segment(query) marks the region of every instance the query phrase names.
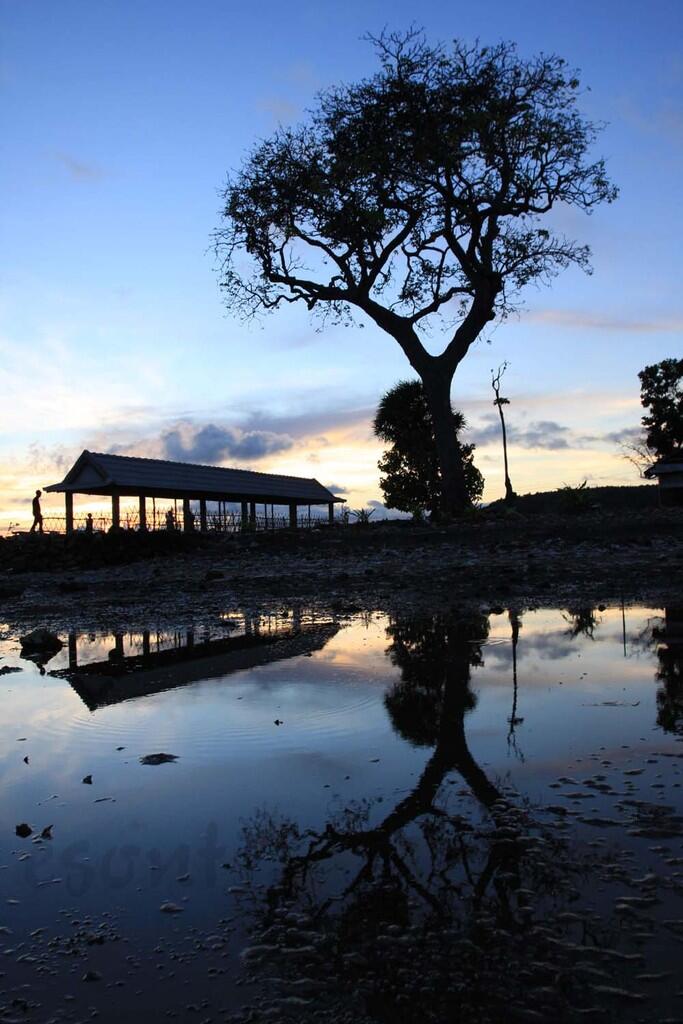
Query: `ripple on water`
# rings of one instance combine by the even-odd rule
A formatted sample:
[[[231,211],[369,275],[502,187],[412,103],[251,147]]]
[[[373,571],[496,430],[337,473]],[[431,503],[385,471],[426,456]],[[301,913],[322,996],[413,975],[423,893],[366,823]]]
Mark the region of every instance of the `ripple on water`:
[[[306,680],[310,698],[302,703],[300,693],[292,691],[289,683],[265,688],[249,674],[193,683],[181,688],[172,688],[90,711],[70,688],[67,680],[51,680],[50,695],[37,714],[21,727],[32,743],[50,750],[70,748],[90,755],[108,753],[123,745],[128,754],[146,753],[150,744],[161,749],[173,744],[175,750],[196,761],[218,757],[226,751],[305,748],[313,750],[354,734],[366,736],[384,727],[383,687],[341,685],[331,680]],[[73,699],[64,699],[69,692]]]

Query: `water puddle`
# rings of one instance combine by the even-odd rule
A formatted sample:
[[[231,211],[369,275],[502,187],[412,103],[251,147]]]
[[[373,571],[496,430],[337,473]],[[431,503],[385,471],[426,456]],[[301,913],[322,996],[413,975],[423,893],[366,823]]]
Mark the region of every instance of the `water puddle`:
[[[337,622],[294,608],[266,618],[228,609],[211,631],[158,633],[148,623],[129,634],[65,634],[52,657],[23,658],[18,638],[6,630],[0,648],[0,775],[0,1021],[13,1020],[152,1019],[331,1021],[664,1020],[682,1015],[678,965],[683,929],[683,609],[576,608],[396,617],[368,613]]]

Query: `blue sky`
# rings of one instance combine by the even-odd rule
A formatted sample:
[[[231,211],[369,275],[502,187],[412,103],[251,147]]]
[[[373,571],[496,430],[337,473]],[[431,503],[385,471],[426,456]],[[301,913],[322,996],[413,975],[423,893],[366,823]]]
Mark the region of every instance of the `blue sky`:
[[[217,0],[179,1],[0,0],[0,88],[2,92],[0,359],[4,380],[0,448],[0,518],[21,517],[34,487],[51,483],[85,446],[161,455],[180,448],[230,464],[295,472],[347,487],[352,506],[378,497],[376,444],[370,439],[369,418],[381,392],[410,371],[395,343],[373,328],[316,330],[303,311],[289,310],[253,326],[241,323],[222,307],[209,245],[219,218],[219,187],[253,145],[281,123],[299,120],[320,87],[372,73],[376,60],[362,34],[420,23],[431,39],[515,40],[522,54],[556,51],[581,70],[585,113],[608,124],[598,146],[622,195],[613,206],[563,220],[566,231],[593,246],[593,277],[570,269],[548,289],[526,291],[527,311],[476,346],[458,372],[452,396],[470,420],[490,498],[502,492],[499,444],[491,426],[490,368],[506,359],[511,365],[505,380],[515,444],[511,468],[516,488],[533,490],[577,481],[628,482],[635,478],[618,450],[617,436],[639,422],[637,370],[682,350],[680,183],[683,177],[683,3],[677,0],[538,3],[533,0],[451,3],[359,2],[238,5]]]

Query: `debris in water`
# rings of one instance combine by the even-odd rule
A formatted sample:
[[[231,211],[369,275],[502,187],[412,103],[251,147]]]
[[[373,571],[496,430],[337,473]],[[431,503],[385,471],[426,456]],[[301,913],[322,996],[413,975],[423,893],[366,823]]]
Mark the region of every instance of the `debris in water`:
[[[158,765],[176,761],[179,756],[161,752],[159,753],[145,755],[139,759],[141,764],[146,765]]]

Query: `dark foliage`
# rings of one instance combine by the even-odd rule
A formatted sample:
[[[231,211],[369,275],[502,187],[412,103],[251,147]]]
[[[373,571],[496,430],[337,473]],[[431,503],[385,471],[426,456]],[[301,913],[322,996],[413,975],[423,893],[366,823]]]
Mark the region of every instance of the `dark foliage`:
[[[427,512],[432,518],[437,518],[441,504],[441,481],[432,414],[421,381],[400,381],[382,397],[373,425],[375,435],[390,446],[384,453],[378,465],[381,472],[380,485],[388,507],[411,513],[416,516]],[[473,502],[479,501],[483,492],[484,478],[473,462],[475,446],[461,443],[457,435],[467,426],[464,417],[459,411],[451,409],[452,444],[460,451],[469,500]]]
[[[668,358],[656,364],[646,366],[639,374],[641,385],[641,403],[648,412],[641,420],[646,432],[646,447],[660,458],[672,455],[678,450],[683,449],[683,359]]]

